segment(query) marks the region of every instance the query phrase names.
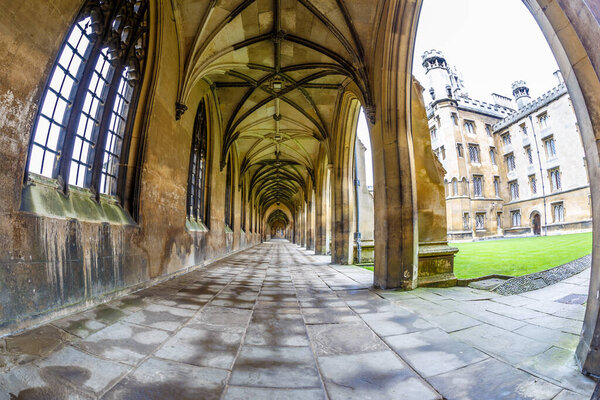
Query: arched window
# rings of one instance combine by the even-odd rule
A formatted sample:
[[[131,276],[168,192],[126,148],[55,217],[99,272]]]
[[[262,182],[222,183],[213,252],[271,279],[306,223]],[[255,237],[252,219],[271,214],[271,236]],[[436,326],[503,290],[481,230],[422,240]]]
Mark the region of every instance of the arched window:
[[[209,215],[208,200],[209,186],[207,177],[208,171],[207,164],[208,132],[206,107],[203,99],[199,104],[195,119],[193,131],[188,183],[188,196],[187,203],[188,217],[201,221],[207,225]]]
[[[227,162],[226,177],[225,200],[225,224],[233,230],[233,224],[234,220],[233,215],[233,202],[234,198],[233,194],[232,171],[231,158],[229,155]]]
[[[246,191],[245,186],[242,186],[241,199],[241,227],[244,232],[249,233],[247,232],[246,231]]]
[[[121,195],[125,172],[119,166],[126,163],[130,142],[130,136],[147,53],[148,19],[148,0],[122,0],[109,2],[97,0],[88,0],[84,5],[75,23],[69,32],[57,57],[42,97],[32,135],[27,166],[27,178],[35,174],[58,180],[64,191],[68,192],[68,185],[90,188],[98,198],[100,194]]]

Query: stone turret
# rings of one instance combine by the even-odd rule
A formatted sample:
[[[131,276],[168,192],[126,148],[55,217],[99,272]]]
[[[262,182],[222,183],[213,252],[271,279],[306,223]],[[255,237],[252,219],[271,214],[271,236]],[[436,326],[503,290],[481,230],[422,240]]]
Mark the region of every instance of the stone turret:
[[[521,80],[515,81],[512,85],[513,95],[516,101],[518,109],[521,109],[531,102],[531,98],[529,94],[529,89],[527,86],[525,81]]]
[[[453,94],[449,68],[446,60],[442,52],[437,50],[425,51],[422,57],[422,64],[425,69],[428,82],[428,86],[427,90],[431,96],[431,100],[435,101],[443,99],[452,98]]]

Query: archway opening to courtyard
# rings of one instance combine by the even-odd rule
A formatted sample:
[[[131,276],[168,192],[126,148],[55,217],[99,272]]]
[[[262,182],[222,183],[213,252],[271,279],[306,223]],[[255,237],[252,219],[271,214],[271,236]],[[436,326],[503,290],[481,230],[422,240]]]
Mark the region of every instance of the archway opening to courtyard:
[[[583,100],[582,70],[591,71],[591,65],[586,64],[577,72],[573,67],[573,49],[565,49],[561,40],[556,40],[556,22],[536,2],[497,5],[491,2],[423,0],[413,57],[413,73],[420,82],[426,108],[431,148],[443,167],[447,217],[448,243],[460,249],[455,261],[455,274],[465,282],[481,289],[496,289],[506,287],[502,279],[489,286],[471,283],[482,278],[505,278],[536,273],[529,278],[512,280],[514,293],[521,293],[555,283],[579,273],[585,283],[576,287],[563,284],[563,291],[555,294],[556,303],[567,303],[569,298],[578,297],[569,315],[578,321],[575,326],[580,326],[586,308],[586,317],[576,355],[584,372],[589,372],[591,332],[596,329],[598,306],[588,293],[595,293],[598,266],[592,260],[592,231],[594,227],[592,201],[595,191],[589,176],[596,176],[598,153],[588,145],[595,140],[591,122],[595,113]],[[503,71],[512,71],[511,83],[497,90],[489,90],[489,83],[497,83]],[[461,24],[449,30],[444,21],[460,20]],[[509,22],[519,28],[509,32],[501,28]],[[484,78],[474,86],[468,82],[478,75]],[[538,279],[542,286],[528,285],[528,279]],[[515,266],[510,274],[501,274],[502,268]],[[589,92],[598,88],[598,81],[593,78]],[[525,264],[537,266],[532,269],[520,269]],[[574,337],[579,336],[579,328],[570,331]],[[546,277],[563,275],[555,280]],[[564,350],[571,355],[575,348]],[[509,12],[512,18],[501,18]],[[487,29],[494,35],[484,35]]]
[[[462,249],[455,258],[455,273],[458,278],[471,279],[489,275],[520,276],[560,266],[591,253],[592,210],[590,185],[584,144],[570,94],[553,53],[531,13],[522,2],[515,0],[500,4],[490,1],[457,0],[453,1],[423,0],[413,59],[413,73],[421,85],[426,109],[431,148],[443,167],[448,239],[451,245]],[[463,22],[450,30],[443,22],[449,19]],[[509,21],[519,28],[508,32],[502,29]],[[557,245],[563,252],[548,256]],[[511,243],[496,244],[497,239],[510,239]],[[492,21],[485,17],[491,13],[497,16]]]

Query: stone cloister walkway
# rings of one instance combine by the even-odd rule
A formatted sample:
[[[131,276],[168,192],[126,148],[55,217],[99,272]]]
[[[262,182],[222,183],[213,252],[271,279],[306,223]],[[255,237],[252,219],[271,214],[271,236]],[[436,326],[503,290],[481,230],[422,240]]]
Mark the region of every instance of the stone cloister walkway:
[[[586,294],[589,270],[554,286],[521,295],[506,297],[466,288],[420,289],[411,292],[371,291],[372,273],[353,266],[328,266],[328,257],[315,256],[288,242],[267,242],[209,266],[90,310],[0,341],[0,399],[286,399],[548,399],[589,399],[596,382],[577,373],[573,359],[585,307],[556,301],[572,294]]]

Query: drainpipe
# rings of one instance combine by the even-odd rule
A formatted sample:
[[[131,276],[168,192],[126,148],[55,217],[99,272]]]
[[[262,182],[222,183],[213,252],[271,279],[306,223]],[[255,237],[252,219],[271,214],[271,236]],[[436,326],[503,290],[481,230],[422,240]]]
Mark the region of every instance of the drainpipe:
[[[355,198],[356,220],[356,230],[354,234],[355,239],[357,247],[357,262],[360,263],[362,262],[361,240],[360,225],[360,214],[359,207],[360,209],[359,196],[359,190],[360,182],[358,178],[358,168],[357,141],[359,139],[355,139],[354,160],[354,184]]]
[[[539,169],[540,173],[540,179],[542,186],[543,205],[544,217],[544,236],[547,236],[547,222],[546,197],[544,179],[539,148],[535,131],[535,129],[532,117],[529,114],[529,118],[532,129],[533,139],[535,143]]]

